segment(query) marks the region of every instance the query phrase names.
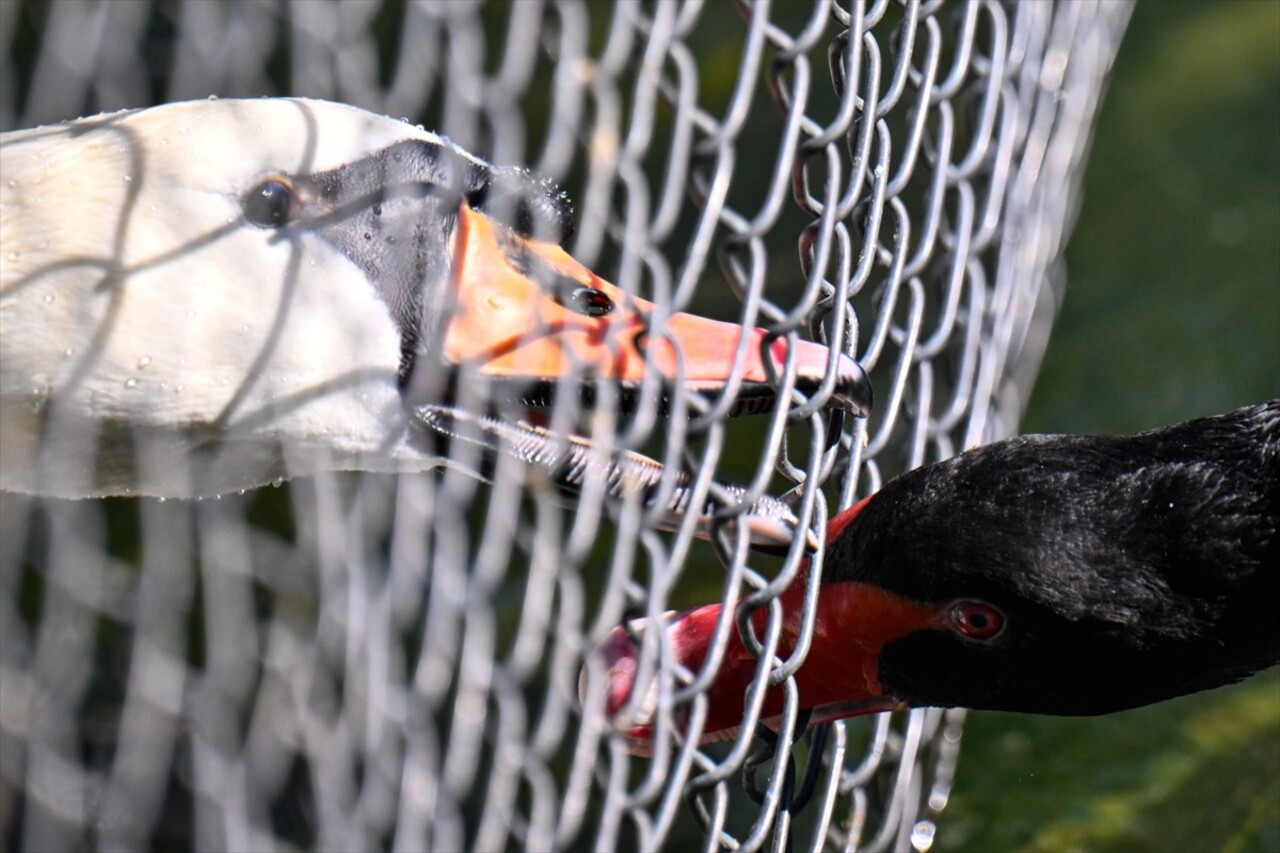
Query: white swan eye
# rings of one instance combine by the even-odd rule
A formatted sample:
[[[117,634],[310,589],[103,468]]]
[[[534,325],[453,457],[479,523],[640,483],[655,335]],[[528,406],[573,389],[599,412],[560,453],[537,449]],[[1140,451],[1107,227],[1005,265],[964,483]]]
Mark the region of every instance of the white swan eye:
[[[261,183],[247,193],[242,203],[245,216],[250,223],[265,228],[274,228],[284,226],[296,215],[298,208],[298,200],[291,186],[283,179],[274,178]]]

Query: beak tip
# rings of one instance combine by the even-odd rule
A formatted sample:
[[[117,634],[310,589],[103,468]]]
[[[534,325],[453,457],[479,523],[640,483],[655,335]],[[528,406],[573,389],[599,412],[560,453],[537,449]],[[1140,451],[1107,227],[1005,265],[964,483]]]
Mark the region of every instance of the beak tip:
[[[631,631],[642,630],[646,620],[640,619],[632,622],[630,632],[626,626],[615,627],[596,648],[595,652],[601,668],[584,667],[579,678],[579,698],[584,705],[602,700],[602,710],[614,728],[621,732],[649,726],[656,711],[656,684],[650,684],[635,708],[628,708],[632,703],[632,694],[636,687],[639,654],[631,635]],[[594,688],[604,695],[592,697]],[[599,686],[591,682],[594,677],[600,678]]]

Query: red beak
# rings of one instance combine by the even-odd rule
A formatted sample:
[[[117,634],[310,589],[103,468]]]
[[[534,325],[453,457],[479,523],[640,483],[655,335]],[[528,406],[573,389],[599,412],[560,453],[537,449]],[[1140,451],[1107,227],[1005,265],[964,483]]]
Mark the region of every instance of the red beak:
[[[905,708],[905,703],[885,692],[878,678],[878,654],[888,642],[915,631],[942,627],[943,614],[935,607],[910,601],[870,585],[856,582],[827,583],[820,589],[810,649],[795,677],[802,709],[811,711],[810,722],[814,724],[860,715]],[[636,684],[640,652],[632,635],[652,629],[640,619],[630,627],[616,627],[597,649],[607,677],[604,688],[606,711],[616,727],[627,733],[635,753],[647,754],[655,724],[657,680]],[[700,732],[684,731],[685,736],[707,743],[733,738],[744,720],[746,692],[757,675],[758,661],[743,645],[735,625],[730,621],[727,647],[706,693],[708,712]],[[707,663],[722,605],[716,604],[669,616],[663,626],[675,660],[697,675]],[[784,625],[776,655],[784,659],[795,649],[803,607],[806,569],[780,597]],[[783,689],[775,688],[767,693],[758,719],[768,724],[783,711]],[[828,526],[829,543],[864,505],[865,500],[833,519]],[[758,637],[765,637],[767,610],[759,609],[751,616]],[[584,681],[583,696],[589,692]]]

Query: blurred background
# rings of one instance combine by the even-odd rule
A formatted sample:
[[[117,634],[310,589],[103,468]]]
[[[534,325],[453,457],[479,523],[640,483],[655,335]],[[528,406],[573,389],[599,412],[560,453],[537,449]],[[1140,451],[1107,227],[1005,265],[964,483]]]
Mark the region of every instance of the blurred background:
[[[1139,2],[1117,60],[1086,173],[1082,214],[1068,248],[1068,287],[1022,427],[1027,432],[1126,432],[1149,428],[1280,396],[1280,2],[1175,2]],[[936,850],[1280,850],[1280,673],[1274,670],[1240,685],[1108,717],[1073,719],[975,712],[968,717],[953,800],[940,823]]]

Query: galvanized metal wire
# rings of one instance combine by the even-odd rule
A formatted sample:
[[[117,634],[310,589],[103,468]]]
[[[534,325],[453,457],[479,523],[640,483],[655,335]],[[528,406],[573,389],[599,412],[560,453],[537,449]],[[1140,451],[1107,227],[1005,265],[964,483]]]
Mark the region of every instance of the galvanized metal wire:
[[[807,610],[798,652],[781,659],[779,593],[800,576],[802,548],[769,563],[726,525],[711,548],[693,544],[692,526],[660,534],[638,501],[612,513],[591,488],[569,515],[516,462],[502,462],[490,488],[462,474],[323,474],[220,499],[63,501],[0,494],[0,837],[10,849],[193,847],[200,849],[441,849],[665,847],[927,849],[952,783],[964,713],[922,710],[807,729],[793,685],[813,615]],[[8,0],[0,6],[0,129],[11,130],[102,111],[198,98],[294,94],[331,99],[423,123],[493,163],[522,164],[565,185],[577,203],[574,257],[665,311],[690,310],[840,347],[872,373],[878,401],[869,421],[832,420],[826,387],[807,399],[783,373],[784,404],[755,427],[723,417],[730,401],[677,394],[669,420],[647,406],[626,422],[604,410],[586,421],[601,447],[639,449],[691,473],[704,491],[713,476],[745,485],[753,495],[789,493],[802,526],[821,536],[827,518],[900,471],[1015,432],[1053,320],[1093,117],[1130,8],[1115,2],[618,2],[443,2]],[[764,608],[770,619],[756,643],[763,663],[737,740],[700,748],[674,721],[704,714],[706,676],[678,671],[660,631],[641,632],[642,665],[660,684],[652,758],[636,758],[578,681],[598,641],[630,616],[659,616],[708,589],[745,606],[722,630],[754,634],[746,614]],[[764,689],[775,684],[788,697],[776,732],[756,725]],[[552,426],[582,422],[581,412],[555,411]]]

